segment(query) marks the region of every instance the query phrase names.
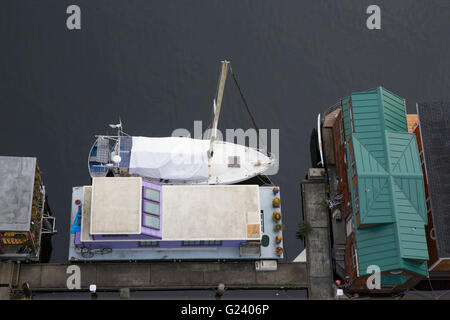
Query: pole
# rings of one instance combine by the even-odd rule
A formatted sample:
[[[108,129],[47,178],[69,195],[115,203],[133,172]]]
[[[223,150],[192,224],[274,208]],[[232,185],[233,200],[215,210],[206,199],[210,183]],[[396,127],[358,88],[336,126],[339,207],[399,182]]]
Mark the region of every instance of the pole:
[[[222,66],[219,81],[217,96],[215,100],[215,111],[213,123],[212,128],[212,132],[210,140],[210,146],[208,154],[209,159],[211,159],[213,155],[213,148],[214,142],[216,138],[217,133],[217,129],[219,118],[224,90],[226,81],[227,74],[230,62],[226,60],[221,61]]]

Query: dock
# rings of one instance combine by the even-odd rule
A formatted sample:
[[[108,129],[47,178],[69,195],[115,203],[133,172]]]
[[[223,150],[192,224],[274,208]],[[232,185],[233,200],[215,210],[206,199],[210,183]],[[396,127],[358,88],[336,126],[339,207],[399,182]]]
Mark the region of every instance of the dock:
[[[307,262],[307,269],[309,281],[308,295],[310,299],[334,299],[333,280],[333,271],[331,259],[331,251],[329,211],[325,201],[327,198],[327,184],[325,180],[323,169],[309,169],[308,179],[303,180],[301,186],[302,193],[303,219],[308,222],[311,228],[310,232],[305,238]]]
[[[98,291],[115,291],[124,288],[128,288],[132,291],[141,290],[187,290],[216,289],[221,282],[229,289],[308,289],[308,282],[306,268],[306,263],[278,263],[277,271],[256,271],[254,262],[241,262],[164,262],[104,263],[58,264],[24,264],[0,263],[0,286],[20,289],[23,283],[28,283],[32,291],[50,292],[87,291],[91,284],[95,284]],[[74,272],[67,268],[77,265],[80,271],[80,284],[79,289],[69,289],[67,284]]]

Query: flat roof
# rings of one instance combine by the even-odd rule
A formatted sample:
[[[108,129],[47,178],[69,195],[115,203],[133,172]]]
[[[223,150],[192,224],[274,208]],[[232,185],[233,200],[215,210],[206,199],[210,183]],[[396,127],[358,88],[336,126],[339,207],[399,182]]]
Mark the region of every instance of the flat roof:
[[[142,215],[141,211],[142,187],[142,178],[138,177],[100,177],[98,178],[93,178],[92,187],[91,205],[90,232],[91,235],[112,234],[141,234],[141,219]]]
[[[36,158],[26,157],[12,157],[0,156],[0,231],[30,231],[30,226],[32,202],[36,165]]]
[[[162,240],[261,240],[261,220],[259,190],[258,185],[164,185],[162,189],[162,218],[163,222],[162,233]]]
[[[419,122],[422,145],[431,205],[431,210],[439,257],[444,258],[450,257],[450,203],[447,198],[450,193],[450,172],[449,168],[450,158],[450,102],[426,102],[417,104],[417,110],[419,117]]]

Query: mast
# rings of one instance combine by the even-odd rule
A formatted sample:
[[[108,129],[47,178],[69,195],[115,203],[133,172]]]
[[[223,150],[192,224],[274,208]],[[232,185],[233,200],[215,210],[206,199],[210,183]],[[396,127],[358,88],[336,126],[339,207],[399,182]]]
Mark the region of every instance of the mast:
[[[120,147],[122,132],[123,134],[122,127],[122,123],[120,117],[119,119],[119,124],[110,124],[109,126],[112,128],[117,128],[118,131],[117,136],[117,141],[114,152],[115,153],[111,160],[113,161],[115,167],[119,167],[119,164],[121,160],[120,153]]]
[[[210,140],[210,147],[208,153],[209,160],[212,158],[214,150],[213,149],[217,134],[217,129],[219,118],[224,90],[226,81],[227,74],[230,62],[226,60],[221,61],[222,66],[221,68],[221,72],[219,80],[217,95],[216,99],[214,101],[214,118],[212,126],[212,130]]]

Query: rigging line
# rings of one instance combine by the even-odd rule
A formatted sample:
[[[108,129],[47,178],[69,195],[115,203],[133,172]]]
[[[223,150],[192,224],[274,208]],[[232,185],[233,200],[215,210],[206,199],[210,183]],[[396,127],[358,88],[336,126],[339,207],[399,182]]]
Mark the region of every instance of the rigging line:
[[[231,64],[230,66],[230,71],[233,78],[235,84],[240,94],[241,98],[250,117],[253,125],[258,134],[258,138],[260,137],[259,133],[259,129],[253,116],[250,110],[247,102],[238,83],[237,78],[234,73]],[[267,147],[262,139],[259,139],[260,141],[264,146],[268,154],[269,154],[269,151],[267,149]]]

